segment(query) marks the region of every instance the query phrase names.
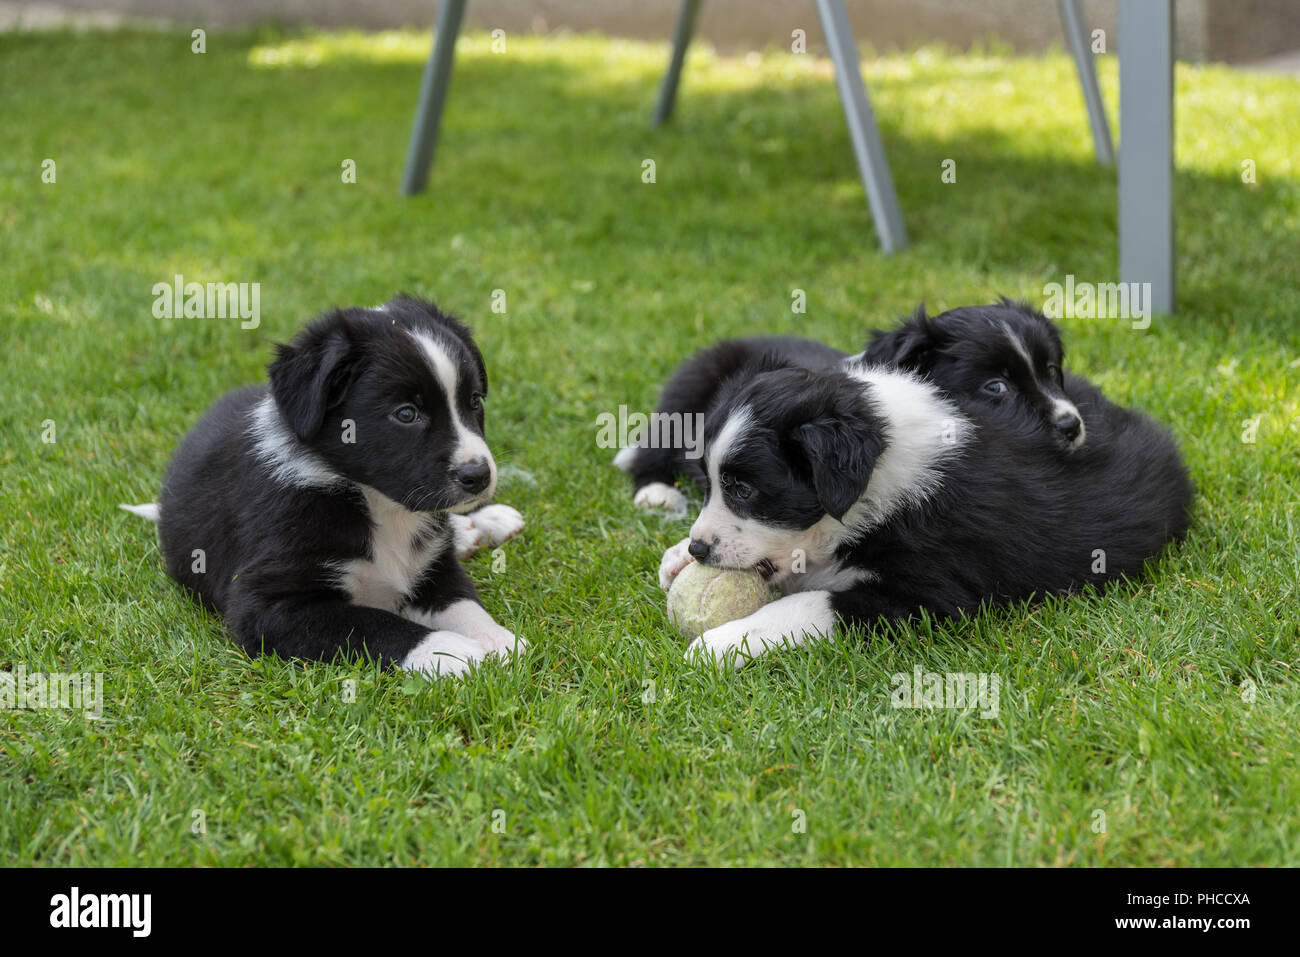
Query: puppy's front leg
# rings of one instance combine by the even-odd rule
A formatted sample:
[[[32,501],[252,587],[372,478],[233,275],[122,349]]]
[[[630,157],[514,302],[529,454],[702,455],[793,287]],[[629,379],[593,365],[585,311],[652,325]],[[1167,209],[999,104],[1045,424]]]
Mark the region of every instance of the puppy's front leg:
[[[832,640],[837,617],[832,607],[830,591],[810,591],[792,594],[773,601],[752,614],[706,631],[689,646],[686,653],[688,660],[694,659],[721,666],[729,662],[737,669],[770,650],[784,645],[794,647],[817,640]]]
[[[465,636],[480,644],[490,654],[523,652],[526,646],[524,641],[496,622],[476,599],[462,598],[437,610],[410,608],[404,612],[410,619],[435,630],[451,632]]]
[[[443,574],[430,576],[411,598],[409,604],[402,612],[405,617],[435,630],[455,632],[474,640],[490,654],[520,652],[525,648],[524,641],[496,622],[480,603],[476,590],[465,571],[454,558],[449,557]]]
[[[341,654],[349,658],[364,654],[384,664],[433,676],[462,674],[488,653],[487,648],[458,634],[430,628],[380,609],[324,597],[319,600],[303,597],[260,605],[249,599],[229,619],[237,640],[251,654],[273,652],[285,658],[304,658],[328,661]]]

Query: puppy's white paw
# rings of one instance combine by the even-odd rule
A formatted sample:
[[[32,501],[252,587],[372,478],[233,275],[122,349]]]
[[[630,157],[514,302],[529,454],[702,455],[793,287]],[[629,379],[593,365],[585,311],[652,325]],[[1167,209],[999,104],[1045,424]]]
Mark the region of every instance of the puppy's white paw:
[[[491,621],[476,624],[467,630],[469,636],[487,650],[487,654],[502,655],[522,654],[527,648],[524,640],[502,626]]]
[[[747,638],[750,629],[742,618],[706,631],[689,645],[685,655],[687,660],[722,667],[730,663],[735,670],[739,670],[752,659]],[[729,661],[728,654],[734,652]]]
[[[467,672],[472,664],[482,660],[489,652],[484,646],[463,635],[447,631],[435,631],[430,633],[400,662],[400,667],[405,670],[424,674],[430,677],[449,676],[458,676]]]
[[[487,534],[479,529],[467,515],[460,515],[452,513],[450,517],[454,538],[457,558],[464,559],[471,557],[481,549]]]
[[[444,633],[450,633],[472,641],[486,654],[503,654],[522,653],[526,647],[525,642],[510,631],[498,624],[476,600],[461,599],[435,612],[409,608],[403,611],[404,617]]]
[[[639,488],[634,495],[634,504],[639,507],[650,509],[660,509],[670,514],[684,516],[687,510],[687,499],[684,494],[672,486],[658,482],[653,482]]]
[[[522,530],[525,523],[522,514],[511,506],[500,504],[490,504],[474,512],[468,516],[476,527],[486,532],[489,545],[498,545],[518,535]]]
[[[465,515],[451,515],[457,558],[469,558],[485,547],[494,547],[518,535],[524,526],[524,519],[516,509],[506,505],[492,504]]]
[[[689,553],[690,538],[688,536],[664,552],[659,569],[659,582],[662,589],[667,592],[678,574],[689,564],[695,560]]]

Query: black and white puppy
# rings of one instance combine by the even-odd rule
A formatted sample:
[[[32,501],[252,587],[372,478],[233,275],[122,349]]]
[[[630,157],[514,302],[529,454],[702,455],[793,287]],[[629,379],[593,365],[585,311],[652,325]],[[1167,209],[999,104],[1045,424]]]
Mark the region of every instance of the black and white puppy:
[[[843,369],[816,371],[772,359],[727,380],[706,419],[703,462],[708,484],[706,501],[687,538],[666,551],[659,572],[663,588],[691,561],[732,568],[755,568],[786,594],[751,615],[708,631],[692,644],[687,654],[739,665],[774,647],[831,637],[838,626],[907,618],[925,611],[942,618],[975,612],[980,606],[1060,593],[1141,573],[1144,563],[1185,533],[1193,489],[1169,433],[1144,416],[1109,403],[1094,389],[1086,396],[1101,429],[1062,466],[1061,449],[1021,420],[975,402],[960,406],[933,383],[905,370],[851,362]]]
[[[466,326],[426,302],[401,296],[378,308],[345,308],[321,315],[278,351],[269,368],[270,385],[244,387],[221,398],[181,443],[165,476],[157,521],[167,572],[203,603],[221,614],[244,649],[303,659],[368,656],[384,664],[429,674],[459,674],[488,654],[522,650],[524,644],[483,609],[472,583],[457,559],[453,518],[472,512],[487,525],[495,521],[480,508],[494,493],[497,471],[484,436],[484,400],[488,387],[485,363]],[[505,512],[495,522],[514,524]]]
[[[897,329],[874,331],[860,359],[868,364],[891,365],[916,372],[931,380],[948,395],[1013,410],[1024,417],[1027,425],[1037,423],[1066,450],[1075,450],[1085,445],[1088,428],[1065,383],[1063,346],[1057,328],[1048,318],[1027,304],[1003,298],[995,305],[959,307],[930,318],[921,307]]]

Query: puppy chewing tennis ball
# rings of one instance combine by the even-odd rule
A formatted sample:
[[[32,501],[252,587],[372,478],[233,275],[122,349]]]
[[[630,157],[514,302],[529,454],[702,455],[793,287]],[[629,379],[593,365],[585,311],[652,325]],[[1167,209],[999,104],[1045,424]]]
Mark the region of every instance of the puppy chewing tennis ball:
[[[705,631],[756,612],[774,596],[762,576],[754,569],[726,569],[690,562],[677,576],[670,587],[667,598],[667,614],[682,635],[689,639],[697,638]]]

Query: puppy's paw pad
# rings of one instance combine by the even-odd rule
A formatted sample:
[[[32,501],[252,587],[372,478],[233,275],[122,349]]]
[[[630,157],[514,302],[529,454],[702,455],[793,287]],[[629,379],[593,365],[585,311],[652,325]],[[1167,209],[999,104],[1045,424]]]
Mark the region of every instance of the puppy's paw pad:
[[[522,514],[512,507],[500,504],[492,504],[475,511],[468,516],[473,526],[487,537],[483,544],[494,546],[513,538],[521,532],[525,523]]]
[[[637,490],[634,496],[634,504],[639,507],[650,509],[658,509],[674,515],[685,515],[687,510],[687,500],[684,494],[677,489],[663,483],[655,482],[646,485]]]
[[[449,631],[430,632],[402,661],[400,667],[405,670],[424,674],[429,677],[458,676],[467,672],[471,665],[481,660],[488,654],[488,650],[478,643],[465,636]]]
[[[679,573],[688,565],[695,560],[689,553],[690,538],[688,537],[666,550],[661,560],[659,571],[659,584],[664,591],[668,590]]]

